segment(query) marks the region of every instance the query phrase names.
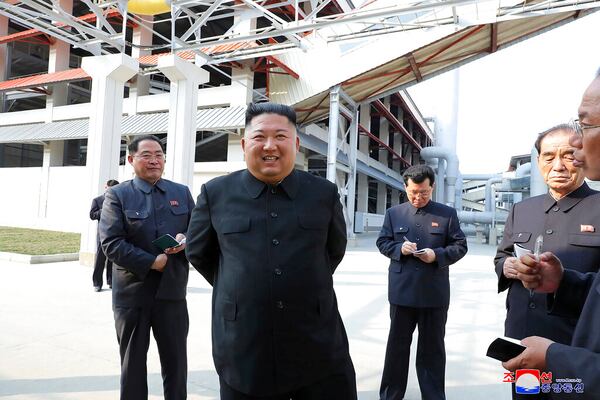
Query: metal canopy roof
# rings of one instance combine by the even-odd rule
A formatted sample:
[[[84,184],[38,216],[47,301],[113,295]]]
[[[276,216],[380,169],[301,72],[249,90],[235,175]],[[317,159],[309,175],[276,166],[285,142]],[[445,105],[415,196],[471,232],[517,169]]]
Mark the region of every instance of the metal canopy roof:
[[[467,27],[433,42],[409,52],[386,63],[342,81],[333,81],[330,86],[341,84],[344,91],[358,103],[368,103],[406,88],[426,79],[430,78],[526,39],[574,20],[597,10],[595,9],[582,11],[574,10],[525,18],[507,20]],[[293,104],[298,112],[298,120],[305,124],[328,117],[329,101],[329,90],[323,90]],[[295,83],[287,78],[286,85],[290,85],[289,92],[300,91],[302,83]]]
[[[0,143],[33,143],[57,140],[85,139],[89,136],[88,119],[78,119],[76,120],[6,126],[0,127]],[[236,132],[245,126],[245,106],[237,107],[204,109],[198,111],[196,121],[196,130]],[[139,114],[123,117],[122,135],[133,135],[166,133],[168,129],[168,113],[157,113]]]

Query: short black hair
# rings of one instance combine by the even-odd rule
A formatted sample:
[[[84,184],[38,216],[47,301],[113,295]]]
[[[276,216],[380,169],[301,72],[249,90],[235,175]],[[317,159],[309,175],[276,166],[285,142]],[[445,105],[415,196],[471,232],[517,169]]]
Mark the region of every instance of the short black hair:
[[[280,115],[287,118],[292,125],[296,126],[297,120],[296,113],[292,107],[283,104],[268,102],[264,102],[262,103],[250,103],[246,111],[245,122],[245,126],[249,126],[253,118],[260,115],[265,114],[275,114]]]
[[[539,156],[541,149],[541,143],[545,137],[555,132],[560,131],[566,131],[575,134],[576,132],[575,128],[569,124],[564,124],[564,123],[552,127],[540,133],[539,134],[534,144]]]
[[[128,150],[129,154],[133,154],[137,152],[138,151],[139,143],[145,140],[149,140],[157,142],[161,147],[164,153],[164,147],[162,143],[159,138],[153,135],[139,135],[141,136],[137,136],[129,143],[128,148]]]
[[[120,183],[118,181],[113,179],[109,179],[106,183],[106,186],[111,187],[116,185]]]
[[[435,174],[432,168],[426,165],[422,164],[420,165],[414,165],[405,170],[402,175],[405,185],[408,185],[408,180],[410,179],[415,183],[419,184],[423,182],[428,178],[431,186],[435,183]]]

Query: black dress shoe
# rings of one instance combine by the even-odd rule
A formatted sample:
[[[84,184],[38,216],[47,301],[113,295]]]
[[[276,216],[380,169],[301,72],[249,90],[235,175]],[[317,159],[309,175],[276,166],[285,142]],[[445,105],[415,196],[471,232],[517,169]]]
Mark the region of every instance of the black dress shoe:
[[[100,292],[101,290],[101,286],[94,286],[94,291],[96,292]]]

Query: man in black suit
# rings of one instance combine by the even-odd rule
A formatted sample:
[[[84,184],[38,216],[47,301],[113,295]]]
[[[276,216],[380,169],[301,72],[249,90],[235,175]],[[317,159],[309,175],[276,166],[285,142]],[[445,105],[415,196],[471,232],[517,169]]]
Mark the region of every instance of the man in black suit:
[[[103,278],[102,279],[103,272],[106,266],[106,277],[107,285],[112,289],[112,262],[107,260],[101,246],[99,235],[97,233],[97,250],[95,260],[93,275],[92,277],[94,289],[96,292],[100,292],[102,288]],[[89,215],[91,220],[95,220],[99,221],[104,200],[105,194],[103,194],[93,199]],[[110,187],[117,185],[119,182],[113,179],[109,179],[105,185],[105,191]]]
[[[559,125],[540,133],[535,143],[539,156],[537,161],[540,172],[549,189],[547,194],[529,198],[514,205],[506,221],[503,239],[498,248],[495,260],[496,272],[498,276],[498,292],[508,289],[506,302],[507,316],[505,323],[505,335],[519,340],[532,335],[542,336],[563,344],[570,344],[577,319],[548,314],[546,300],[546,295],[528,291],[517,278],[515,264],[518,260],[513,254],[515,244],[525,248],[533,252],[537,236],[541,235],[543,239],[543,251],[552,251],[562,262],[581,272],[596,272],[600,264],[600,248],[589,241],[593,234],[589,231],[596,226],[600,228],[600,192],[593,190],[585,183],[582,169],[574,165],[574,153],[576,149],[569,144],[569,139],[576,133],[573,127],[565,124]],[[547,398],[546,393],[532,394],[518,394],[513,390],[513,398],[526,399]]]
[[[530,368],[553,372],[553,379],[560,378],[580,379],[583,386],[580,386],[581,392],[574,390],[570,393],[552,393],[551,398],[556,399],[569,398],[585,400],[596,400],[600,398],[600,275],[596,273],[583,273],[570,269],[563,268],[561,261],[551,252],[545,252],[537,259],[531,256],[524,256],[516,263],[517,277],[523,282],[525,287],[533,289],[541,293],[549,293],[547,298],[549,311],[555,314],[579,319],[570,346],[555,342],[547,338],[536,336],[527,337],[521,341],[527,347],[520,355],[504,363],[504,367],[510,370]],[[578,111],[579,119],[573,123],[578,134],[572,137],[570,143],[576,149],[574,153],[574,165],[582,168],[586,177],[592,180],[600,180],[600,69],[596,77],[585,91]],[[593,226],[585,230],[589,234],[588,244],[600,247],[599,226]],[[598,208],[597,202],[593,207]]]
[[[164,167],[164,151],[158,138],[150,135],[137,136],[129,145],[128,163],[132,164],[136,177],[111,188],[106,194],[99,225],[102,247],[109,259],[114,263],[113,286],[113,309],[121,359],[121,400],[144,400],[148,397],[146,360],[151,328],[158,347],[162,370],[164,396],[166,400],[184,400],[187,394],[187,355],[186,345],[189,322],[185,297],[189,270],[189,265],[184,253],[184,240],[194,202],[187,187],[161,178]],[[162,250],[152,242],[165,234],[174,235],[181,245]]]
[[[191,263],[213,287],[212,337],[214,362],[219,375],[221,400],[356,400],[355,374],[349,353],[347,336],[338,311],[332,275],[345,254],[346,230],[337,188],[333,183],[294,168],[299,139],[296,133],[296,115],[292,108],[280,104],[263,103],[250,105],[247,110],[245,134],[241,143],[248,168],[212,180],[203,185],[190,221],[186,253]]]
[[[464,233],[461,231],[456,211],[452,208],[431,200],[435,177],[433,170],[426,165],[417,165],[408,168],[403,175],[408,201],[387,210],[382,228],[376,243],[381,253],[390,258],[388,295],[391,321],[380,392],[380,400],[402,400],[406,390],[409,366],[410,347],[414,330],[417,325],[419,334],[416,366],[422,398],[426,400],[445,399],[445,356],[444,335],[450,296],[448,267],[462,258],[467,253],[467,244]]]

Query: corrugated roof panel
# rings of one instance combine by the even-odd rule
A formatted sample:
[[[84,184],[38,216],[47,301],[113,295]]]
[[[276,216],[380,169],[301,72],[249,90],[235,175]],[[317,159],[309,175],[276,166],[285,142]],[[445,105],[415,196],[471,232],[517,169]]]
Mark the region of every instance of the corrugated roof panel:
[[[85,139],[89,136],[88,119],[76,119],[78,120],[60,121],[55,122],[4,126],[0,127],[0,143],[41,142],[56,140]],[[196,118],[196,130],[235,130],[244,128],[246,106],[238,106],[198,110]],[[169,114],[166,112],[156,113],[138,114],[124,117],[122,124],[122,135],[158,134],[167,132]]]
[[[68,82],[78,80],[86,80],[91,78],[83,69],[78,68],[76,69],[72,69],[45,74],[34,75],[26,77],[17,78],[1,82],[0,83],[0,91],[22,89],[48,85],[61,82]]]

